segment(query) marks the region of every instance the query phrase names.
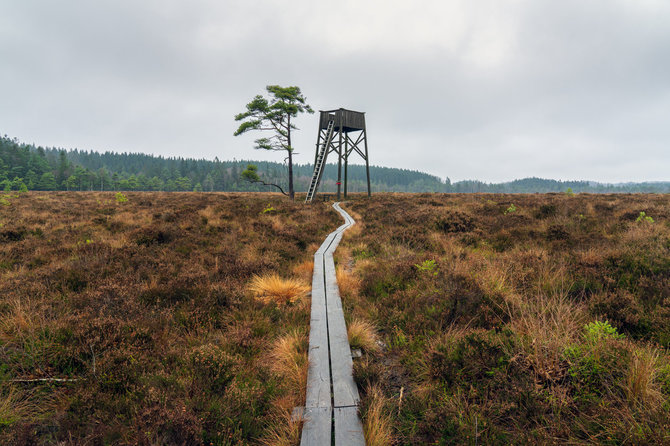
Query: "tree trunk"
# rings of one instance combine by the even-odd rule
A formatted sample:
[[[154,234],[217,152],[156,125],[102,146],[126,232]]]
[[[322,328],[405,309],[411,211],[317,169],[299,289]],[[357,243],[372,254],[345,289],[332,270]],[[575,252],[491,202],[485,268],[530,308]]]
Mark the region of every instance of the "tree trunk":
[[[292,152],[290,149],[288,152],[288,178],[289,196],[291,200],[294,200],[293,173],[292,158]]]
[[[291,135],[290,118],[290,114],[287,121],[288,127],[287,133],[288,153],[288,181],[289,197],[293,202],[294,198],[293,172],[292,158]]]

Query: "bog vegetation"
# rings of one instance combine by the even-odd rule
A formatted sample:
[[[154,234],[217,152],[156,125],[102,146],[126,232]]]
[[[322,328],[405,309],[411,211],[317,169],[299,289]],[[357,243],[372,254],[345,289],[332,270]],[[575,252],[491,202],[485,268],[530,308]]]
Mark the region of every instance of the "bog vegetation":
[[[359,224],[345,238],[338,255],[339,277],[353,276],[342,291],[352,342],[365,351],[354,363],[355,376],[362,394],[362,416],[369,444],[656,444],[670,444],[670,198],[666,195],[426,195],[378,195],[369,200],[352,201],[345,206]]]
[[[368,444],[669,444],[670,432],[670,197],[663,195],[591,195],[564,193],[543,195],[379,195],[346,203],[345,208],[358,222],[346,235],[336,254],[338,283],[345,308],[350,343],[361,355],[354,360],[354,374],[362,396],[361,413]],[[309,291],[313,254],[328,233],[341,224],[340,216],[323,202],[309,206],[288,202],[277,194],[221,194],[10,192],[0,195],[0,444],[299,444],[300,423],[291,417],[291,409],[304,403],[309,325]]]
[[[299,436],[299,425],[290,418],[291,409],[304,403],[309,317],[309,288],[312,266],[311,257],[327,234],[340,224],[340,216],[324,204],[306,206],[289,203],[275,195],[132,193],[28,193],[3,194],[0,209],[0,444],[279,444]]]

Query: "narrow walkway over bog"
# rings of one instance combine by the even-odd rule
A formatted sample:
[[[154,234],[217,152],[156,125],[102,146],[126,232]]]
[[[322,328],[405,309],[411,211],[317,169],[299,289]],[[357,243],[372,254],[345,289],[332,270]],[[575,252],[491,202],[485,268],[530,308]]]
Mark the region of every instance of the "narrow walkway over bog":
[[[336,203],[332,206],[345,218],[345,223],[329,235],[315,254],[312,290],[311,316],[309,340],[309,364],[304,415],[305,422],[302,430],[301,446],[327,446],[332,444],[333,438],[335,446],[364,446],[365,442],[362,426],[358,413],[359,396],[352,374],[352,358],[336,276],[333,254],[341,239],[344,231],[356,222]]]

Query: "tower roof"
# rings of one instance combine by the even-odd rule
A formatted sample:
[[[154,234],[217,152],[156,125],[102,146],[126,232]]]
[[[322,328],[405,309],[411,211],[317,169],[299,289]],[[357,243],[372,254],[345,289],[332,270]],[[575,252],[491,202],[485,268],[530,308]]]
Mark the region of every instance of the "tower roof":
[[[363,112],[355,111],[342,108],[332,110],[320,111],[320,129],[326,129],[330,120],[333,120],[335,128],[339,130],[341,126],[342,131],[346,133],[354,131],[360,131],[365,129],[365,113]]]

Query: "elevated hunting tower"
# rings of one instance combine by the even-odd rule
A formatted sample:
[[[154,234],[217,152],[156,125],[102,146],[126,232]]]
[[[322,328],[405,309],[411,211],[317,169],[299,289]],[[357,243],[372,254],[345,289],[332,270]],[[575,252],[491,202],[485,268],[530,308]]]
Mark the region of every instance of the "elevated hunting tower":
[[[336,110],[320,111],[319,130],[317,140],[313,175],[306,198],[306,202],[311,202],[316,194],[319,186],[328,155],[333,152],[337,154],[338,158],[337,198],[340,199],[342,180],[342,166],[344,162],[344,198],[347,198],[348,162],[349,155],[356,151],[365,161],[368,197],[371,194],[367,139],[364,113],[341,108]]]

